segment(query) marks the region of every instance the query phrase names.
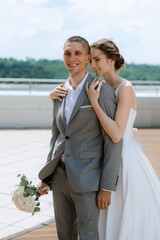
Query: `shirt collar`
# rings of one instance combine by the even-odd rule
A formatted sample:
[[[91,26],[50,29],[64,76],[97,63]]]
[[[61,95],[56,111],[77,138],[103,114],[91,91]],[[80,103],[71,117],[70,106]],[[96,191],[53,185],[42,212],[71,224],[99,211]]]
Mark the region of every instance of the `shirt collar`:
[[[70,83],[70,78],[68,78],[64,86],[65,86],[66,89],[72,91],[78,91],[76,90],[81,91],[82,88],[84,84],[86,79],[88,76],[88,71],[83,79],[76,88],[75,90],[73,89]]]

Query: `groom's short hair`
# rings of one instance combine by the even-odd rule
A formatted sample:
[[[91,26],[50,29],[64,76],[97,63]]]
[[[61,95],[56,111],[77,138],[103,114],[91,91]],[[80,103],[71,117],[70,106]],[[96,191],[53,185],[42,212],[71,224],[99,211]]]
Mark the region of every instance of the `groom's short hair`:
[[[66,43],[69,42],[77,42],[81,44],[86,51],[87,54],[91,53],[90,52],[90,47],[88,42],[85,38],[78,36],[73,36],[69,38],[65,41],[64,45],[64,47]]]

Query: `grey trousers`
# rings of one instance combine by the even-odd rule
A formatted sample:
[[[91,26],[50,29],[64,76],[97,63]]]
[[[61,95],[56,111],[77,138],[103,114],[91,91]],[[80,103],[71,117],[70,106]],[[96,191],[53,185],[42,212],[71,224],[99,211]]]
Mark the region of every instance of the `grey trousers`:
[[[60,240],[99,240],[98,229],[98,224],[99,210],[96,202],[97,192],[80,193],[76,193],[71,190],[67,178],[66,171],[57,165],[57,168],[53,175],[52,181],[53,193],[53,197],[55,216],[57,230],[58,238]]]

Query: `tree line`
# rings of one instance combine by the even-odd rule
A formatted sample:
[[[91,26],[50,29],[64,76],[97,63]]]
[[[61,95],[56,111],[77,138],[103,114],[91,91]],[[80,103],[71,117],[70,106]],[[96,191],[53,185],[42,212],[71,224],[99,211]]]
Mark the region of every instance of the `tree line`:
[[[52,60],[42,59],[38,60],[32,59],[27,58],[26,60],[18,60],[11,58],[7,59],[3,58],[0,58],[0,78],[28,78],[49,79],[64,79],[68,78],[68,73],[66,69],[62,60]],[[126,63],[124,69],[120,71],[119,75],[129,80],[151,80],[156,81],[160,80],[160,65],[137,64],[133,63],[129,64]],[[88,65],[87,69],[90,73],[95,76]]]

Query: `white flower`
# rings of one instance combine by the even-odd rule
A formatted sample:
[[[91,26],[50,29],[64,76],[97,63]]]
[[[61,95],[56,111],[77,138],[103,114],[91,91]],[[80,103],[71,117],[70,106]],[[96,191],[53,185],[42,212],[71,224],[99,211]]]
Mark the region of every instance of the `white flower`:
[[[19,210],[29,212],[33,212],[38,202],[39,201],[35,201],[36,197],[35,195],[31,197],[31,196],[24,197],[23,194],[23,192],[21,192],[21,195],[19,191],[17,193],[16,190],[12,196],[12,200],[16,206]]]
[[[34,211],[38,211],[41,209],[36,207],[39,205],[39,200],[37,196],[38,191],[39,190],[34,187],[36,186],[31,186],[31,185],[25,175],[22,175],[21,182],[20,184],[15,186],[15,190],[12,193],[12,200],[17,208],[22,211],[29,212],[33,214],[36,212]],[[33,194],[35,191],[35,195],[31,196],[33,195],[30,195],[30,189],[31,191],[32,189],[31,194]],[[23,185],[24,183],[24,187]],[[29,190],[29,194],[28,192]]]

